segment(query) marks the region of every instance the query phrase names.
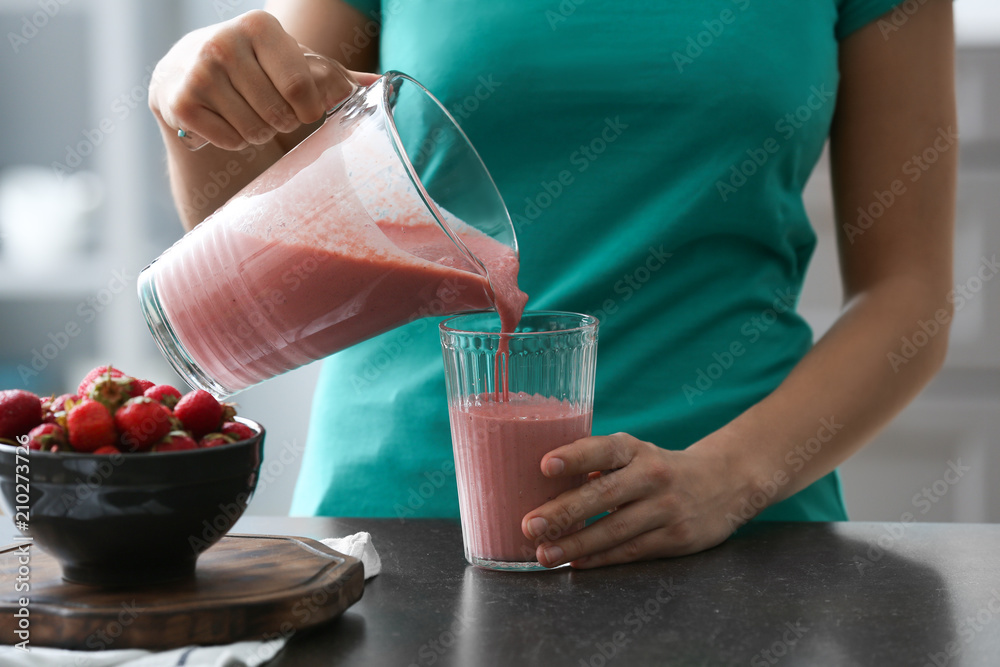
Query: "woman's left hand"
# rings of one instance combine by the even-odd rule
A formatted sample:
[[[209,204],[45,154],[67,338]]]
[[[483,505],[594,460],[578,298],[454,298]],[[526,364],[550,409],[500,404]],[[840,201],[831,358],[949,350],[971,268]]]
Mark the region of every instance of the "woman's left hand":
[[[538,561],[549,568],[569,562],[573,567],[586,568],[695,553],[719,545],[737,528],[732,519],[750,481],[738,472],[737,466],[716,448],[699,448],[696,444],[684,451],[666,450],[622,432],[614,435],[586,437],[547,453],[541,461],[541,470],[547,478],[588,474],[590,478],[583,486],[566,492],[529,513],[522,520],[522,532],[531,539],[542,540],[535,551]],[[610,513],[583,529],[563,536],[563,531],[605,511]]]

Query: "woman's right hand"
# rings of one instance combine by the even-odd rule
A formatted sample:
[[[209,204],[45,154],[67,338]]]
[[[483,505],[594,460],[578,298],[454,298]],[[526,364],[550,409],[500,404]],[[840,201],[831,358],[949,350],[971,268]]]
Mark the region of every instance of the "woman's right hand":
[[[269,142],[278,134],[293,132],[303,125],[319,121],[325,111],[351,92],[352,84],[345,78],[335,77],[319,89],[303,47],[285,31],[275,17],[257,9],[230,20],[191,32],[178,41],[155,67],[150,87],[149,106],[160,122],[172,131],[183,129],[223,149],[232,151]],[[356,78],[368,84],[376,75],[357,73]]]

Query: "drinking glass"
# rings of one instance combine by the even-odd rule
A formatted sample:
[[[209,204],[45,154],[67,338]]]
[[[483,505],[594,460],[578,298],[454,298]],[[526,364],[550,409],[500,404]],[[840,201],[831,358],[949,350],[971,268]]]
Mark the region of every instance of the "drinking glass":
[[[440,324],[449,410],[466,559],[474,565],[490,569],[522,571],[544,569],[534,556],[539,541],[527,539],[521,531],[522,518],[530,511],[587,481],[586,475],[548,479],[540,471],[540,461],[546,453],[591,434],[598,328],[598,320],[590,315],[550,311],[526,311],[514,333],[502,334],[496,312],[483,311],[452,316]],[[582,527],[582,523],[558,527],[562,535]]]

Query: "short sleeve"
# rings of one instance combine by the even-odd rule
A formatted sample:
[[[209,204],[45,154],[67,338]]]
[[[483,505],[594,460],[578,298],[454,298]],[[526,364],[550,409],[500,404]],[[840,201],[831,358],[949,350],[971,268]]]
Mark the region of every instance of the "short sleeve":
[[[353,7],[363,14],[376,19],[379,15],[381,10],[381,0],[342,0],[347,4]]]
[[[868,24],[900,4],[903,0],[840,0],[838,8],[838,17],[835,32],[837,40],[842,40],[857,30]]]

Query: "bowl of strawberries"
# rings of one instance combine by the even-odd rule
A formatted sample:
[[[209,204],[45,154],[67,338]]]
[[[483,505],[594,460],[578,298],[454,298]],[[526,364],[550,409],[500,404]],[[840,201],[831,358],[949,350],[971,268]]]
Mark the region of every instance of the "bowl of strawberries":
[[[35,544],[59,560],[66,581],[103,586],[135,586],[193,577],[198,556],[221,538],[242,515],[256,486],[263,454],[264,427],[236,415],[235,405],[221,403],[204,390],[183,394],[175,388],[130,376],[113,367],[103,365],[87,374],[74,393],[42,398],[23,390],[0,391],[0,503],[21,532],[32,537]]]

